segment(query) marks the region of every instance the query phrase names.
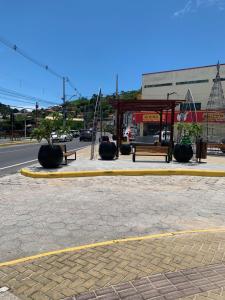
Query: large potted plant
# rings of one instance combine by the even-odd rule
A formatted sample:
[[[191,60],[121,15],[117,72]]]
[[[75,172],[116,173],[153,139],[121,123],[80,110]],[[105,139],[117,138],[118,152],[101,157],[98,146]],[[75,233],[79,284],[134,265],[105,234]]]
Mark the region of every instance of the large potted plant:
[[[130,155],[131,153],[131,149],[132,151],[130,143],[122,143],[120,146],[120,151],[121,155]]]
[[[173,154],[175,159],[179,162],[189,162],[192,157],[193,157],[193,153],[192,142],[198,138],[202,131],[202,126],[196,123],[188,123],[180,122],[177,124],[178,136],[178,141],[174,148]]]
[[[102,141],[99,146],[99,154],[102,160],[113,160],[115,158],[117,149],[115,144],[114,142],[106,141]]]
[[[31,138],[37,139],[40,143],[44,138],[47,142],[47,144],[43,144],[40,148],[38,154],[38,160],[41,165],[45,168],[57,168],[62,163],[63,159],[63,151],[61,146],[59,145],[54,145],[53,140],[51,136],[52,132],[56,132],[59,135],[65,133],[69,131],[69,127],[63,125],[62,118],[59,114],[55,113],[54,115],[53,113],[52,119],[42,119],[39,126],[32,131]]]

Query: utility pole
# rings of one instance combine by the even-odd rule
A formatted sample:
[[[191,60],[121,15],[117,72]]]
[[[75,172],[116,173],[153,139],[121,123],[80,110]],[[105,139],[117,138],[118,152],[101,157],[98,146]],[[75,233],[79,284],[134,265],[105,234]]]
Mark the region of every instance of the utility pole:
[[[36,102],[35,109],[35,126],[37,129],[38,123],[38,102]]]
[[[118,143],[117,128],[119,125],[118,125],[117,110],[115,113],[114,128],[114,135],[116,138],[117,143]],[[119,96],[118,91],[118,74],[116,74],[116,100],[118,101]]]
[[[103,119],[102,121],[103,117],[102,104],[101,97],[101,93],[100,91],[99,98],[100,112],[100,139],[102,142],[102,138],[103,126]]]
[[[25,113],[24,124],[24,137],[26,141],[26,135],[27,129],[26,131],[27,126],[26,121],[26,115]]]
[[[118,99],[118,73],[116,76],[116,99]]]
[[[93,121],[92,136],[91,153],[90,160],[93,160],[94,158],[94,148],[96,139],[97,131],[97,120],[100,102],[98,101],[100,101],[101,93],[101,87],[99,90],[99,93],[96,100],[94,114]]]
[[[12,111],[10,115],[11,121],[11,139],[13,142],[14,132],[14,114]]]
[[[63,94],[62,98],[63,102],[63,126],[67,125],[66,124],[66,106],[65,108],[66,102],[65,87],[66,78],[64,76],[63,79]]]

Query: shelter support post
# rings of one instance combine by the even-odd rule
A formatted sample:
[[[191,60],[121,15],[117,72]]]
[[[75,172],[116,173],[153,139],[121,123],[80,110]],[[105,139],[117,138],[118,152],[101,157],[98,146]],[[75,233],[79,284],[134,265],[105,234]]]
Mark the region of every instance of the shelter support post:
[[[123,114],[124,113],[120,112],[120,130],[119,145],[119,149],[120,147],[120,146],[123,140]]]
[[[161,144],[162,134],[162,111],[160,111],[159,115],[160,113],[160,124],[159,137],[159,141]]]
[[[120,119],[121,115],[120,117],[120,104],[118,100],[117,107],[117,114],[116,129],[116,146],[117,148],[116,155],[117,159],[119,156],[119,152],[120,136],[120,131],[121,133],[120,124],[121,124]]]
[[[170,121],[171,126],[170,131],[171,131],[170,136],[170,143],[172,150],[174,147],[174,125],[175,109],[175,105],[173,105],[171,109],[171,123]]]

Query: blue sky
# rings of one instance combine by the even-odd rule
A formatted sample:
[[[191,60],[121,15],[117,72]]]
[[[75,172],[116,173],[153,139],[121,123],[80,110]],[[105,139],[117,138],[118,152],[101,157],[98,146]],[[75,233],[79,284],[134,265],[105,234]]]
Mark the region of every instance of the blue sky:
[[[31,56],[51,67],[59,73],[70,77],[73,83],[83,96],[90,96],[101,87],[104,94],[112,93],[115,89],[115,75],[119,73],[119,89],[124,91],[141,88],[141,73],[205,65],[216,64],[218,60],[225,64],[225,41],[223,33],[225,26],[225,0],[63,0],[0,0],[0,36],[15,44]],[[18,54],[0,43],[0,87],[11,89],[26,94],[46,99],[55,103],[60,103],[62,95],[62,81],[27,61]],[[66,92],[68,97],[75,93],[69,86]],[[8,99],[4,99],[0,95],[0,102],[13,103]],[[17,102],[17,106],[27,106],[27,104]]]

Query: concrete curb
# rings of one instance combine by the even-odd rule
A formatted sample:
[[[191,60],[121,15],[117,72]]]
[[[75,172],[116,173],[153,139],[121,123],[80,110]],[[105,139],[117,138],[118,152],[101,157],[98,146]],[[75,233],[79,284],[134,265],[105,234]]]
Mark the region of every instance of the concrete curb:
[[[4,147],[16,145],[23,145],[32,144],[36,144],[39,142],[25,141],[20,141],[16,142],[12,142],[1,144],[0,143],[0,147]]]
[[[70,252],[83,250],[95,248],[103,246],[109,246],[115,244],[121,243],[147,240],[152,239],[158,239],[166,237],[170,237],[180,235],[188,234],[207,233],[214,233],[225,232],[225,228],[221,227],[222,228],[200,229],[192,230],[188,230],[173,232],[162,233],[136,237],[131,237],[119,239],[105,241],[103,242],[99,242],[91,244],[87,244],[80,246],[71,247],[62,249],[38,254],[17,259],[0,263],[0,267],[10,266],[29,261],[38,259],[44,257],[66,253]]]
[[[19,172],[23,175],[27,177],[38,178],[58,178],[81,177],[85,177],[108,176],[144,176],[148,175],[157,176],[169,176],[174,175],[193,176],[216,177],[225,177],[225,171],[215,170],[214,171],[210,170],[203,170],[197,169],[193,170],[187,169],[158,169],[124,170],[103,170],[87,171],[53,172],[33,172],[24,168]]]

